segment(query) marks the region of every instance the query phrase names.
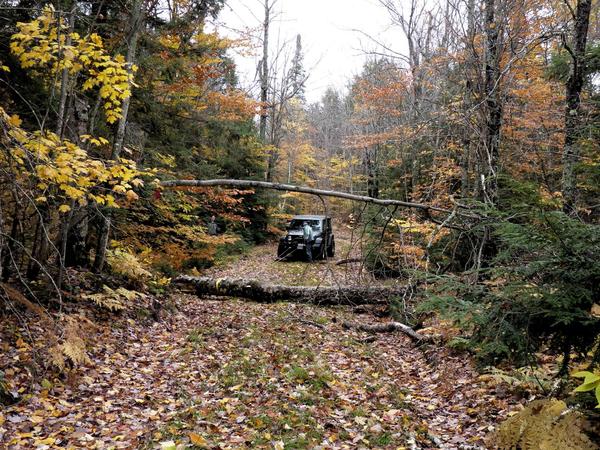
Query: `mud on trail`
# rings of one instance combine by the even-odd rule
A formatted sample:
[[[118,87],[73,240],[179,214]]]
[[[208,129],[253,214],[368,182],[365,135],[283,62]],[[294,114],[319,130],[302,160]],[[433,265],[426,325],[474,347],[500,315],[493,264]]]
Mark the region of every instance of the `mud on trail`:
[[[0,448],[20,449],[83,448],[106,449],[110,448],[335,449],[424,449],[429,448],[462,449],[485,448],[484,437],[520,401],[479,378],[468,358],[439,346],[417,347],[403,334],[370,335],[341,328],[344,320],[372,323],[385,320],[353,313],[351,308],[282,304],[265,305],[238,301],[234,299],[214,300],[178,293],[169,297],[169,311],[157,322],[135,316],[133,312],[98,319],[98,331],[90,340],[90,361],[64,378],[34,379],[28,375],[24,344],[3,345],[0,367],[13,367],[11,388],[27,392],[20,403],[0,410]],[[241,276],[240,271],[250,271],[256,277],[269,282],[306,284],[306,280],[338,282],[358,268],[336,267],[329,263],[275,262],[273,245],[255,248],[249,255],[227,266],[210,270],[216,276]],[[3,324],[1,338],[8,339],[7,324]]]

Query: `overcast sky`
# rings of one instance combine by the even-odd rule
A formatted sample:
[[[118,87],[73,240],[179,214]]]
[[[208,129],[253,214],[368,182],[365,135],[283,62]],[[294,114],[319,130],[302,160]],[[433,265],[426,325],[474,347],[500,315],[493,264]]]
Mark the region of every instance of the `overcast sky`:
[[[352,76],[358,74],[366,58],[365,52],[376,49],[374,43],[356,29],[383,41],[397,51],[402,51],[405,47],[403,35],[396,27],[392,27],[387,11],[375,0],[278,0],[276,7],[277,18],[272,27],[271,40],[273,52],[277,43],[290,42],[290,49],[293,49],[296,34],[301,34],[305,59],[305,67],[310,75],[306,88],[306,97],[309,102],[317,102],[328,86],[343,89]],[[262,0],[227,0],[227,4],[219,18],[222,33],[228,28],[236,30],[247,28],[259,29],[264,14]],[[242,86],[251,87],[256,77],[256,69],[260,55],[249,56],[235,55]]]

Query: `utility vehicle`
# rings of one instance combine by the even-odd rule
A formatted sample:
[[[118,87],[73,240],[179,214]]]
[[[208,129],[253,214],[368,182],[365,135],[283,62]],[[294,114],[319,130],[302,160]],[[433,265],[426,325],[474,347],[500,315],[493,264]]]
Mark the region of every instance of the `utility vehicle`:
[[[282,259],[296,255],[305,253],[305,244],[303,236],[303,225],[305,221],[312,227],[313,233],[312,252],[314,259],[323,259],[327,257],[333,257],[335,254],[335,241],[330,217],[322,215],[298,215],[293,217],[286,227],[287,231],[286,235],[280,239],[277,252],[278,258]]]

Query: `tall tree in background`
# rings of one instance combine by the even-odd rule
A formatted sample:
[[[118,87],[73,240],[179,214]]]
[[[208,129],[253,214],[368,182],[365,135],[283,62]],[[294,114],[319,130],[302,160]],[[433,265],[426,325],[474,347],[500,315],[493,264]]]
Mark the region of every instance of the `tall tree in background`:
[[[580,106],[582,89],[586,78],[586,52],[589,23],[592,5],[592,0],[579,0],[574,11],[567,0],[565,3],[569,8],[573,20],[572,33],[569,41],[563,34],[563,44],[571,59],[569,75],[566,84],[565,136],[563,156],[563,171],[562,188],[564,211],[572,216],[576,213],[577,191],[577,183],[576,166],[579,161],[581,132],[582,123]]]
[[[266,142],[267,132],[267,123],[269,112],[269,108],[268,104],[269,100],[269,38],[272,16],[272,10],[277,0],[273,0],[270,4],[270,0],[264,0],[264,18],[262,26],[263,35],[262,36],[262,57],[259,63],[260,97],[261,106],[259,130],[260,139],[264,142]]]
[[[305,100],[305,85],[307,77],[304,65],[304,57],[302,47],[302,39],[300,33],[296,37],[296,44],[294,56],[290,72],[290,77],[292,85],[292,90],[295,94],[295,97],[304,102]]]
[[[484,142],[479,160],[481,167],[481,187],[484,200],[492,205],[496,203],[498,192],[497,180],[499,167],[500,136],[503,108],[500,97],[500,62],[502,42],[501,38],[503,30],[497,18],[498,13],[497,4],[500,0],[484,0],[485,34],[485,72],[484,85],[485,119]]]

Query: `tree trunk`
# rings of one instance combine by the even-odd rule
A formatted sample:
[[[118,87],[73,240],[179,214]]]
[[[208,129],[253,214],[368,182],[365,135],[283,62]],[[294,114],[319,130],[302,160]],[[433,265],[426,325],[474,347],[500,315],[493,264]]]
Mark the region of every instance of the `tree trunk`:
[[[16,247],[16,243],[19,242],[18,237],[18,232],[20,224],[19,211],[17,207],[14,212],[12,219],[11,232],[6,247],[6,251],[3,257],[2,263],[3,269],[2,275],[0,279],[5,282],[9,280],[13,268],[18,270],[17,262]]]
[[[69,75],[69,68],[63,68],[61,75],[61,89],[59,101],[58,117],[57,118],[56,134],[62,138],[63,136],[66,120],[66,109],[68,93]],[[69,29],[65,41],[65,46],[70,46],[72,42],[71,34],[73,33],[74,29],[75,15],[74,17],[75,7],[74,5],[69,16]]]
[[[67,244],[64,259],[65,267],[73,267],[77,266],[84,267],[89,265],[89,254],[86,244],[89,226],[89,212],[88,208],[80,208],[75,212],[68,231],[67,238]]]
[[[269,0],[264,0],[264,11],[263,34],[263,52],[260,70],[260,91],[261,111],[259,129],[259,135],[262,142],[265,143],[266,139],[267,122],[268,114],[268,102],[269,72],[268,62],[269,40],[270,12]]]
[[[354,305],[377,304],[388,304],[388,297],[402,295],[406,287],[366,287],[360,286],[326,287],[291,286],[261,284],[258,280],[238,279],[218,279],[203,277],[194,277],[181,275],[173,281],[181,285],[189,285],[194,287],[198,296],[212,295],[227,297],[238,297],[264,303],[274,303],[280,301],[326,305]]]
[[[376,150],[371,151],[367,148],[365,151],[365,166],[367,174],[367,196],[374,198],[378,198],[379,194],[379,179],[378,174],[377,163]]]
[[[129,73],[132,74],[132,67],[135,61],[139,34],[143,23],[143,0],[135,0],[132,6],[131,27],[128,42],[128,47],[126,59]],[[94,264],[94,271],[101,272],[105,263],[107,247],[111,225],[110,211],[106,210],[103,217],[101,219],[102,223],[98,239]],[[119,120],[111,157],[114,161],[119,158],[122,150],[127,122],[127,117],[131,99],[131,95],[123,100],[121,117]],[[132,89],[131,82],[130,89]]]
[[[483,178],[481,183],[485,202],[496,205],[498,192],[497,180],[499,155],[500,135],[502,116],[502,106],[499,93],[500,73],[500,43],[499,24],[496,18],[496,7],[495,0],[485,0],[485,37],[486,41],[485,50],[485,128],[484,133],[485,139],[482,151],[481,164]]]
[[[47,260],[50,255],[51,238],[50,236],[51,232],[49,227],[51,218],[48,204],[44,203],[38,207],[38,218],[36,230],[34,237],[34,242],[27,271],[27,278],[32,281],[36,280],[42,270],[42,266]]]
[[[576,214],[577,186],[577,179],[575,168],[579,158],[580,150],[578,141],[581,137],[581,119],[580,115],[581,95],[585,79],[586,71],[585,54],[591,9],[592,0],[580,0],[577,4],[573,34],[572,49],[565,44],[571,56],[572,63],[570,73],[566,85],[565,137],[565,141],[563,153],[563,170],[562,183],[563,209],[565,213],[572,215]]]

